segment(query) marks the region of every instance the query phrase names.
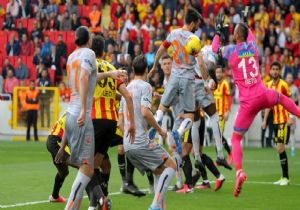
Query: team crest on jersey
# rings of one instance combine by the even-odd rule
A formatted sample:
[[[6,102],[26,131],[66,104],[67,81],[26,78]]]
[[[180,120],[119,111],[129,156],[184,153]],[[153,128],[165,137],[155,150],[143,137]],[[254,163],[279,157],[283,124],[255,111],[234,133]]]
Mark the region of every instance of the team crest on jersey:
[[[253,57],[254,55],[254,50],[249,49],[247,50],[242,50],[238,52],[238,58],[242,58]]]

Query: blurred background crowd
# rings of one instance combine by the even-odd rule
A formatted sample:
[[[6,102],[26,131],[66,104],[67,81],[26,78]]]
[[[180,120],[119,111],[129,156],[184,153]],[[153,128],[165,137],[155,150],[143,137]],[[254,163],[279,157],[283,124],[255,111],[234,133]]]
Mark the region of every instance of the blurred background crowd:
[[[66,72],[65,67],[67,56],[75,49],[74,40],[74,31],[81,25],[88,26],[93,33],[101,33],[105,39],[105,58],[118,68],[125,68],[131,76],[131,63],[136,55],[145,54],[151,69],[157,49],[170,31],[183,25],[183,19],[188,7],[192,6],[202,13],[204,20],[195,34],[200,37],[202,45],[209,45],[214,35],[215,16],[220,12],[226,15],[225,21],[229,26],[229,43],[233,42],[232,34],[235,25],[241,21],[241,13],[245,5],[250,5],[250,14],[248,23],[254,32],[260,49],[260,68],[263,79],[266,83],[269,79],[270,64],[277,59],[282,65],[282,75],[284,79],[289,72],[293,75],[294,84],[300,89],[300,33],[299,29],[300,21],[300,1],[294,0],[139,0],[38,0],[0,0],[0,93],[12,94],[14,86],[28,86],[30,80],[35,80],[38,86],[47,87],[59,86],[61,99],[67,102],[70,98],[70,91],[64,82]],[[155,91],[162,87],[164,77],[163,73],[161,70],[150,79]],[[230,69],[226,66],[226,76],[232,87],[232,94],[234,94],[234,86],[232,82]]]

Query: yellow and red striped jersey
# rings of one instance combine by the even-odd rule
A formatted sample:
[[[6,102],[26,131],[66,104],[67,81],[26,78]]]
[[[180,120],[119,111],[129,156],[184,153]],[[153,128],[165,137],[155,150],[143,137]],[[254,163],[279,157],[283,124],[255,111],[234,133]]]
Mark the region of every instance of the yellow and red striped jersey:
[[[273,108],[273,123],[275,124],[279,124],[286,123],[288,119],[289,115],[288,111],[285,109],[280,105],[275,105]],[[273,82],[273,80],[272,80],[267,83],[267,87],[271,89],[273,89],[284,95],[289,97],[291,96],[291,92],[289,88],[287,83],[284,80],[280,79],[279,80],[275,85]]]
[[[65,129],[66,121],[66,112],[57,120],[52,128],[50,136],[51,135],[52,135],[60,137],[61,140],[62,137]]]
[[[119,80],[115,80],[111,78],[106,78],[97,83],[96,86],[93,98],[92,108],[91,115],[92,119],[105,119],[118,121],[116,120],[118,119],[115,107],[116,93],[119,87],[123,82]],[[106,61],[102,59],[97,59],[96,62],[97,68],[97,72],[99,73],[111,71],[117,70],[116,69],[113,65]]]
[[[230,108],[231,102],[230,88],[228,83],[226,80],[222,80],[218,85],[216,90],[213,91],[215,100],[216,102],[216,108],[219,115],[223,117],[224,113],[228,112]]]

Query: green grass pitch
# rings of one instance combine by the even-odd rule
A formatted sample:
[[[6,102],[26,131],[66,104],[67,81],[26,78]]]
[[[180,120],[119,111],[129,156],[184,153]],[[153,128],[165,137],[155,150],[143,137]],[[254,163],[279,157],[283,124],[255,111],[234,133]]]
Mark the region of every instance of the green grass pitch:
[[[166,202],[166,206],[168,210],[263,210],[295,210],[300,209],[300,154],[293,158],[289,156],[289,169],[291,182],[289,186],[285,187],[277,186],[272,185],[272,182],[280,178],[281,171],[277,155],[275,149],[269,149],[247,148],[244,153],[244,168],[248,177],[247,181],[244,185],[242,193],[238,199],[233,198],[234,177],[235,172],[220,168],[221,172],[225,175],[226,179],[222,189],[218,192],[214,192],[213,189],[207,190],[196,190],[191,194],[178,194],[174,192],[168,192]],[[52,163],[50,155],[46,150],[45,143],[25,142],[0,142],[0,208],[27,210],[40,210],[63,209],[65,205],[61,204],[49,203],[45,201],[51,193],[56,170]],[[123,194],[119,195],[112,195],[113,210],[147,210],[153,198],[153,194],[147,196],[143,198],[136,198],[132,196]],[[121,185],[121,179],[118,171],[116,149],[111,149],[110,154],[112,162],[112,171],[109,188],[110,192],[118,192]],[[76,173],[75,169],[70,168],[70,174],[67,178],[61,190],[61,195],[67,197]],[[135,170],[135,182],[141,188],[148,188],[147,177],[143,177]],[[215,158],[214,148],[205,148],[208,154]],[[20,204],[30,202],[41,202],[41,203],[16,207],[16,204]],[[87,209],[88,204],[88,200],[84,199],[83,204],[81,209]],[[210,180],[214,180],[213,174],[208,173]]]

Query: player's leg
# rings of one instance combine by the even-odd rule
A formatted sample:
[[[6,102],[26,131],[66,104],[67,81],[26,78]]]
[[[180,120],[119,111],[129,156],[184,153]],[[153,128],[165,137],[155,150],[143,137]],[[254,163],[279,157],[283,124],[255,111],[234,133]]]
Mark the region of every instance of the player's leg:
[[[158,209],[160,208],[162,204],[165,197],[165,192],[166,194],[169,185],[172,179],[175,174],[176,166],[175,162],[170,158],[168,158],[165,162],[163,166],[161,166],[154,171],[154,174],[158,175],[159,173],[160,175],[157,185],[154,198],[151,205],[149,209],[153,210]]]
[[[231,165],[232,161],[232,158],[231,149],[226,138],[224,136],[225,125],[225,121],[223,117],[224,116],[219,116],[220,121],[219,122],[220,128],[222,135],[222,143],[224,148],[228,154],[227,162]]]
[[[268,89],[267,88],[266,95],[266,103],[265,103],[267,107],[266,108],[272,107],[277,104],[279,104],[283,106],[288,112],[294,115],[299,118],[300,118],[300,108],[296,105],[292,99],[274,90]]]
[[[297,124],[296,126],[296,120],[297,119],[293,118],[294,122],[294,124],[290,126],[290,133],[291,149],[291,155],[293,158],[296,154],[295,147],[295,139],[296,141],[295,136],[296,128]]]
[[[231,170],[232,169],[224,157],[223,150],[222,134],[219,123],[219,117],[217,112],[215,103],[211,103],[210,105],[204,108],[204,111],[207,113],[210,118],[211,126],[212,128],[215,141],[217,150],[217,158],[216,163],[225,167],[226,168]]]
[[[50,153],[52,157],[53,163],[57,169],[57,173],[55,177],[53,189],[52,193],[49,197],[50,202],[66,202],[65,198],[59,195],[60,190],[63,184],[66,177],[68,176],[69,172],[68,167],[66,163],[69,156],[66,152],[64,153],[63,162],[58,164],[55,161],[55,157],[59,149],[58,140],[61,140],[61,138],[57,136],[51,135],[49,135],[47,139],[47,144],[46,142],[47,149]]]
[[[108,185],[110,177],[111,167],[111,162],[109,157],[108,154],[106,154],[102,162],[100,173],[100,177],[97,178],[100,178],[99,183],[103,192],[106,197],[108,196]]]
[[[275,140],[277,152],[278,153],[282,171],[282,178],[278,181],[273,183],[279,185],[284,186],[289,184],[288,163],[288,158],[285,149],[285,144],[287,144],[289,139],[289,125],[288,127],[286,123],[282,124],[280,124],[276,125],[275,134]]]
[[[67,113],[66,118],[66,132],[71,151],[71,162],[79,166],[79,170],[75,179],[73,183],[69,197],[68,202],[65,208],[67,210],[79,209],[81,204],[82,199],[84,190],[91,180],[92,175],[93,177],[94,161],[93,157],[94,151],[94,136],[92,123],[89,117],[86,118],[85,126],[78,128],[77,121],[77,117]]]
[[[260,100],[258,99],[256,100],[250,101],[246,103],[241,102],[240,105],[236,119],[234,125],[234,129],[231,140],[232,146],[232,151],[233,159],[236,169],[236,182],[235,186],[234,195],[235,197],[239,196],[243,184],[246,179],[246,175],[243,171],[242,168],[243,150],[241,146],[241,142],[243,138],[244,133],[246,132],[252,123],[256,115],[260,109],[261,105],[259,104]]]
[[[122,179],[123,185],[126,181],[126,159],[123,145],[118,145],[117,150],[118,148],[118,153],[117,157],[118,161],[119,171]]]

